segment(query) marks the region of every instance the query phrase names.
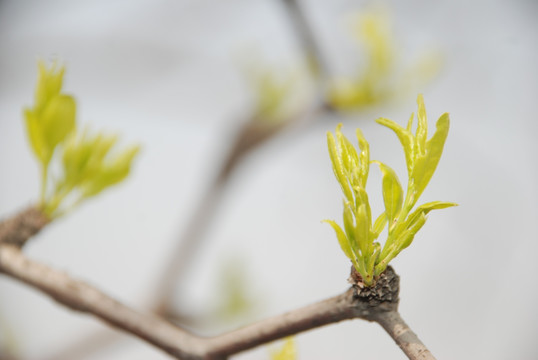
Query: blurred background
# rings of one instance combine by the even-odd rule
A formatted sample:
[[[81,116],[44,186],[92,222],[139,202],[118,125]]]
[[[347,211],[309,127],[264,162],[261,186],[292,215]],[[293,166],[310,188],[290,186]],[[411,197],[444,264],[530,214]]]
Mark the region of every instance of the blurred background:
[[[141,143],[142,151],[128,180],[51,224],[24,249],[31,257],[83,279],[135,308],[149,309],[158,297],[160,280],[187,229],[239,135],[248,124],[259,122],[274,130],[241,156],[224,182],[210,196],[198,226],[202,230],[171,290],[169,309],[195,332],[210,335],[345,292],[350,266],[325,219],[341,220],[341,194],[326,151],[326,134],[343,121],[343,131],[353,140],[354,129],[360,126],[371,145],[371,156],[393,166],[404,185],[406,177],[403,153],[394,134],[373,121],[382,115],[403,124],[416,109],[416,95],[423,92],[431,126],[444,111],[451,114],[451,129],[440,164],[421,201],[455,201],[461,206],[432,213],[410,249],[405,250],[392,264],[401,277],[400,313],[439,359],[537,359],[538,310],[537,261],[538,179],[537,152],[538,48],[538,4],[534,1],[389,1],[381,2],[300,0],[298,13],[281,0],[177,1],[0,1],[0,6],[0,217],[4,218],[33,203],[39,197],[39,169],[26,138],[22,107],[32,105],[39,58],[66,64],[64,90],[77,98],[79,124],[120,134],[124,143]],[[95,319],[68,311],[35,291],[8,278],[0,276],[0,345],[19,359],[167,359],[167,355],[127,336],[119,336]],[[378,325],[358,320],[329,326],[296,336],[299,359],[405,359],[400,350]],[[372,166],[369,184],[370,200],[375,213],[382,210],[379,170]],[[266,346],[237,355],[233,359],[270,359]],[[368,36],[368,21],[378,24],[382,37]],[[89,350],[71,348],[77,344],[89,344]],[[311,32],[304,33],[301,19],[305,19]],[[314,39],[314,48],[305,39]]]

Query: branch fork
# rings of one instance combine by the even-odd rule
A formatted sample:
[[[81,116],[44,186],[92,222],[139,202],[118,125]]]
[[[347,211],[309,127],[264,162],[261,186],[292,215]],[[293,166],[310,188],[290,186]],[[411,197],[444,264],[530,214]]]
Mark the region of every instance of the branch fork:
[[[281,338],[333,323],[358,318],[379,323],[390,335],[410,359],[435,359],[400,317],[398,311],[399,277],[390,266],[381,274],[372,288],[364,287],[359,279],[352,273],[353,285],[343,294],[270,318],[218,336],[207,338],[196,336],[176,326],[157,316],[141,313],[121,303],[89,284],[72,278],[67,274],[30,259],[23,254],[21,248],[31,236],[36,234],[50,221],[34,208],[23,211],[12,218],[0,223],[0,272],[18,280],[49,296],[61,304],[73,310],[90,314],[119,329],[151,344],[178,359],[189,360],[223,360],[232,355]]]

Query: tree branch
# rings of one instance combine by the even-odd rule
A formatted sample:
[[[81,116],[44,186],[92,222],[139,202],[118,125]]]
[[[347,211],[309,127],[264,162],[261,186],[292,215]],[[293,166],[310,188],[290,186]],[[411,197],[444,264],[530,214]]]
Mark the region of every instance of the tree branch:
[[[354,284],[348,291],[340,295],[212,338],[200,338],[157,317],[140,313],[128,307],[86,283],[72,279],[65,273],[29,259],[23,254],[17,242],[5,241],[15,237],[7,228],[25,235],[16,238],[24,243],[41,228],[33,222],[25,220],[29,214],[39,219],[39,214],[32,210],[27,210],[0,224],[0,272],[19,280],[39,290],[65,306],[74,310],[94,315],[113,326],[142,339],[179,359],[190,360],[222,360],[233,354],[244,351],[268,342],[315,328],[345,320],[357,318],[378,322],[395,341],[411,360],[431,360],[435,358],[397,313],[399,288],[399,278],[391,267],[381,274],[374,287],[365,288],[353,270],[351,278]],[[31,230],[27,229],[21,224],[27,224]]]
[[[200,359],[194,354],[201,354],[204,348],[201,339],[156,317],[139,313],[133,310],[89,285],[83,282],[72,279],[67,274],[26,258],[18,247],[3,243],[0,247],[0,271],[33,287],[48,295],[58,302],[76,311],[92,314],[110,324],[142,339],[154,345],[177,358],[184,359]]]
[[[323,52],[322,52],[314,34],[313,28],[311,27],[307,18],[301,6],[297,0],[282,0],[288,17],[295,34],[307,54],[309,60],[313,63],[315,72],[321,75],[321,83],[322,87],[330,74],[329,67],[323,56]]]
[[[398,311],[391,311],[387,312],[382,312],[376,313],[374,320],[381,325],[408,357],[409,359],[416,360],[435,360],[435,358],[432,354],[420,340],[416,334],[411,330],[401,317]]]
[[[41,229],[47,225],[50,221],[42,212],[35,207],[29,207],[16,215],[4,220],[0,222],[0,244],[12,244],[20,248],[33,236],[38,233]]]
[[[352,288],[343,294],[287,313],[252,324],[231,332],[209,339],[208,345],[210,349],[209,353],[219,359],[218,355],[224,357],[291,335],[306,331],[315,328],[345,320],[351,319],[359,317],[365,319],[368,315],[368,311],[364,308],[357,306],[353,296],[353,290]]]

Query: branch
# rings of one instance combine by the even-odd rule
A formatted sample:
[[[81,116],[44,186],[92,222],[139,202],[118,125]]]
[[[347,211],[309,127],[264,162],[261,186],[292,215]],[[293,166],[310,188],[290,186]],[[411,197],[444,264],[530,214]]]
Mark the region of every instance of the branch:
[[[39,210],[35,207],[29,207],[16,215],[4,220],[0,222],[0,244],[12,244],[19,248],[23,246],[31,237],[35,235],[51,221]]]
[[[303,10],[297,0],[282,0],[295,34],[306,52],[309,60],[313,62],[315,72],[321,74],[321,85],[325,85],[322,83],[327,80],[326,77],[330,74],[328,65],[325,60],[319,45],[316,40],[313,29],[310,25],[308,20]]]
[[[345,320],[356,318],[368,318],[368,309],[357,305],[353,295],[353,290],[352,288],[343,294],[278,316],[261,321],[213,338],[209,339],[209,353],[214,355],[219,355],[224,357],[291,335],[306,331],[315,328]]]
[[[159,318],[149,315],[142,314],[124,305],[88,284],[73,279],[63,272],[56,270],[27,258],[16,245],[4,242],[9,233],[4,232],[0,242],[0,272],[19,280],[39,290],[65,306],[74,310],[94,315],[113,326],[142,339],[179,359],[190,360],[218,360],[225,359],[230,355],[238,353],[280,338],[344,320],[359,318],[380,323],[411,360],[434,359],[432,355],[403,321],[397,312],[399,287],[399,279],[390,266],[379,278],[373,288],[363,288],[358,281],[344,294],[223,334],[212,338],[199,338]],[[5,223],[0,226],[4,229]]]
[[[171,301],[173,290],[181,282],[195,254],[202,244],[208,225],[213,222],[219,204],[226,189],[229,179],[243,158],[297,120],[293,118],[288,121],[283,121],[276,123],[263,122],[254,117],[243,124],[239,129],[232,144],[215,177],[206,190],[191,217],[183,234],[179,237],[175,248],[171,252],[171,257],[160,277],[159,283],[154,291],[156,295],[156,304],[152,307],[154,312],[161,315],[172,312]]]
[[[417,335],[413,332],[400,316],[399,312],[395,311],[390,311],[388,312],[380,312],[375,315],[374,320],[381,325],[408,357],[409,359],[416,360],[435,360],[435,358],[432,354],[420,340]]]
[[[110,324],[142,339],[179,359],[201,359],[197,354],[201,354],[204,348],[201,339],[194,336],[156,317],[139,313],[133,310],[89,285],[81,281],[74,280],[64,273],[53,269],[25,257],[21,250],[15,246],[7,244],[0,244],[0,271],[33,287],[48,295],[58,302],[76,311],[92,314]]]
[[[403,320],[397,310],[399,289],[399,278],[390,266],[380,277],[373,288],[362,288],[360,277],[352,270],[353,287],[343,294],[242,328],[216,337],[204,339],[193,335],[157,317],[141,314],[83,282],[72,279],[66,274],[29,259],[22,254],[21,248],[30,237],[38,233],[49,221],[40,211],[32,207],[0,223],[0,272],[19,280],[47,294],[60,303],[74,310],[91,314],[120,329],[142,339],[179,359],[224,359],[228,356],[283,337],[344,320],[358,318],[378,322],[411,360],[431,360],[435,359],[431,353]]]

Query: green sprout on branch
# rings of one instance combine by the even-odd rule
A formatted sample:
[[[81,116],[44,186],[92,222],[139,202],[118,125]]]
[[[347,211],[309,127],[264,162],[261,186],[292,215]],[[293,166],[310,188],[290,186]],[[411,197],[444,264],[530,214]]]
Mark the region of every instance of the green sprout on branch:
[[[428,141],[426,112],[422,95],[417,98],[418,108],[418,124],[414,136],[412,132],[414,114],[412,114],[405,128],[386,118],[379,118],[376,122],[393,130],[399,139],[404,150],[408,174],[407,190],[405,194],[398,178],[393,169],[379,161],[370,161],[369,145],[359,128],[356,132],[360,154],[340,131],[341,123],[336,129],[334,137],[332,133],[327,134],[329,152],[335,175],[345,196],[343,216],[344,230],[333,220],[326,220],[334,229],[343,252],[352,262],[355,269],[361,276],[365,286],[372,286],[380,274],[384,272],[390,261],[411,244],[416,234],[426,222],[426,216],[430,211],[455,206],[455,203],[436,201],[423,204],[413,209],[432,176],[440,159],[449,128],[449,116],[446,112],[437,120],[435,134]],[[382,173],[382,188],[385,211],[372,222],[371,210],[366,189],[370,163],[377,163]],[[388,223],[388,235],[383,247],[376,240]]]
[[[139,149],[137,144],[120,151],[114,151],[113,149],[118,140],[117,136],[105,135],[101,133],[92,136],[87,129],[81,132],[77,132],[76,119],[76,102],[73,96],[62,93],[62,86],[65,69],[54,64],[49,69],[41,60],[38,64],[39,72],[34,107],[24,109],[27,132],[32,149],[41,166],[41,190],[39,207],[47,215],[52,218],[60,215],[88,198],[96,195],[106,188],[122,181],[129,174],[132,162]],[[57,158],[61,160],[62,176],[53,178],[49,173],[52,161]],[[69,197],[72,203],[66,207],[61,207]],[[54,179],[54,184],[49,187],[50,179]]]

